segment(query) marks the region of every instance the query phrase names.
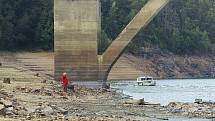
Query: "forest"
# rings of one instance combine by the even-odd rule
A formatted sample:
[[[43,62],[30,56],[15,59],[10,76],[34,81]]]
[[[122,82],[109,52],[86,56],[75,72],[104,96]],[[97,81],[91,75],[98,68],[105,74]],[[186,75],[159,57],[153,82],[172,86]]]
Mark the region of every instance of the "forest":
[[[53,48],[53,27],[54,29],[53,22],[53,1],[51,0],[0,0],[0,49],[2,50],[13,51],[23,51],[44,50],[52,50]]]
[[[134,52],[139,50],[139,48],[148,47],[158,48],[164,51],[168,51],[177,54],[196,54],[215,53],[215,0],[172,0],[145,29],[141,30],[128,47],[130,52]],[[52,51],[54,42],[53,33],[54,24],[53,19],[53,0],[0,0],[0,50],[13,51]],[[107,47],[117,36],[148,0],[101,0],[102,26],[102,44],[99,51],[104,51]]]

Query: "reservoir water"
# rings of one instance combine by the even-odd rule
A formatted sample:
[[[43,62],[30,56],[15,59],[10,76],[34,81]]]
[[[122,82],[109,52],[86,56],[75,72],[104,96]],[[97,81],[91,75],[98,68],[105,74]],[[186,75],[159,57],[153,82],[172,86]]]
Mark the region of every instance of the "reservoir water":
[[[147,102],[159,103],[162,105],[166,105],[170,102],[194,102],[195,99],[202,99],[206,101],[211,101],[215,102],[215,79],[178,79],[176,80],[157,80],[156,82],[156,86],[137,86],[136,81],[122,81],[112,82],[111,85],[112,88],[116,88],[120,90],[125,94],[130,96],[135,99],[140,99],[144,98]]]

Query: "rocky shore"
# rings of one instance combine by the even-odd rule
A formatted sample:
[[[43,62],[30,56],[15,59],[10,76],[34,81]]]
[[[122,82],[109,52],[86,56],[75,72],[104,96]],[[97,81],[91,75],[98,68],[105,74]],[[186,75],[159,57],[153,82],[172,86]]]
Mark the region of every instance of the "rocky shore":
[[[197,99],[196,102],[192,103],[188,103],[174,102],[168,104],[167,107],[168,111],[171,113],[177,114],[178,115],[182,115],[188,117],[198,117],[210,119],[214,119],[215,117],[215,102],[204,102],[200,99]]]
[[[62,86],[56,82],[48,81],[46,83],[40,82],[43,86],[40,88],[28,85],[22,86],[19,85],[12,80],[11,84],[6,84],[1,81],[0,100],[0,120],[27,120],[56,121],[60,120],[83,121],[99,121],[103,120],[118,121],[139,121],[168,120],[178,116],[183,117],[196,118],[194,117],[202,118],[211,119],[215,118],[215,102],[205,102],[200,99],[195,101],[194,103],[190,103],[174,102],[170,103],[166,106],[162,106],[158,104],[149,103],[144,101],[144,99],[139,100],[135,100],[131,99],[120,93],[116,92],[116,90],[108,89],[91,89],[83,87],[76,85],[74,91],[69,91],[68,95],[62,92]],[[7,90],[11,87],[11,90]]]
[[[22,64],[11,56],[0,56],[0,121],[23,121],[27,120],[44,121],[57,121],[61,120],[82,121],[156,121],[169,120],[189,118],[198,118],[213,119],[214,117],[215,104],[212,102],[205,102],[200,100],[196,100],[195,103],[187,103],[173,102],[166,106],[162,106],[158,104],[154,104],[143,99],[139,100],[133,100],[114,89],[91,89],[75,85],[74,86],[74,91],[69,90],[68,94],[63,93],[61,84],[58,82],[53,80],[49,74],[51,72],[45,68],[40,68],[31,62],[36,60],[31,59]],[[41,67],[47,63],[40,63]],[[29,69],[29,65],[31,65],[33,69]]]

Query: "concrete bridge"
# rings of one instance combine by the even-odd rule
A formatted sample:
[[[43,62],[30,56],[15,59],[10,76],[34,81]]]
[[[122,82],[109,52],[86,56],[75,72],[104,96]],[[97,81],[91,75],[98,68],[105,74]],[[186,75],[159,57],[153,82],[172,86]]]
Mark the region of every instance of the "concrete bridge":
[[[137,14],[125,28],[111,44],[103,54],[99,55],[98,52],[98,47],[100,40],[101,25],[100,4],[99,0],[54,0],[54,20],[55,58],[55,78],[58,79],[63,72],[67,72],[72,80],[79,81],[88,81],[107,80],[108,75],[112,67],[116,62],[123,52],[129,43],[141,29],[147,26],[150,22],[169,1],[170,0],[150,0]]]

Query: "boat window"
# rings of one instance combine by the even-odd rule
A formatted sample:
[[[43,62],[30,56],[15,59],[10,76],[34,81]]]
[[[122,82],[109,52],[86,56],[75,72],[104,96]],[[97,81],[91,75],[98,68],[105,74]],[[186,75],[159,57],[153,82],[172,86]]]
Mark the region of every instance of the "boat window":
[[[143,78],[141,78],[141,81],[146,80]]]

